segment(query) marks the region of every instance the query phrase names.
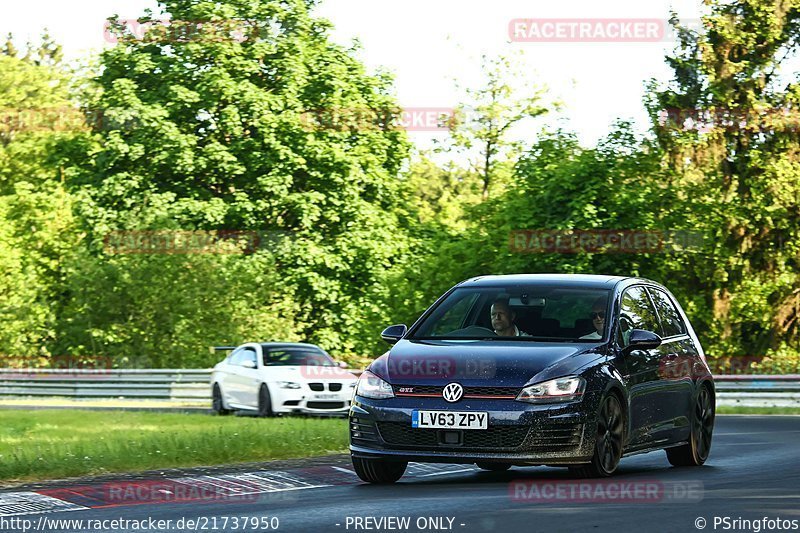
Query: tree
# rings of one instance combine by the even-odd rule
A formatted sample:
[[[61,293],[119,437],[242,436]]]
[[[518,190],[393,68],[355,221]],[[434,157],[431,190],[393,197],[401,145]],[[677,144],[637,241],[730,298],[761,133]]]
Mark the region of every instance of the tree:
[[[63,159],[58,147],[61,142],[80,133],[62,127],[81,126],[80,115],[69,101],[65,75],[56,69],[7,54],[0,57],[0,191],[0,306],[4,327],[0,334],[0,352],[16,358],[51,354],[67,265],[78,239],[72,214],[72,199],[63,186]]]
[[[13,41],[13,35],[9,32],[6,37],[6,41],[0,53],[12,57],[17,57],[18,51]]]
[[[673,171],[681,199],[682,216],[691,224],[707,233],[713,245],[709,255],[686,262],[683,279],[705,295],[703,328],[707,326],[719,352],[757,354],[780,349],[784,341],[800,350],[800,277],[797,273],[798,245],[795,238],[800,230],[800,190],[796,115],[800,92],[796,81],[787,80],[782,72],[787,56],[796,51],[800,32],[800,1],[737,0],[708,2],[710,11],[704,18],[704,33],[681,31],[679,45],[668,61],[674,72],[674,78],[665,88],[653,84],[649,104],[658,140]]]
[[[472,162],[483,183],[482,194],[483,201],[489,198],[490,190],[495,184],[504,185],[510,168],[505,162],[514,159],[514,150],[519,146],[509,139],[513,127],[526,119],[541,116],[550,110],[544,101],[547,90],[530,82],[519,73],[526,71],[521,64],[509,57],[490,58],[484,55],[482,59],[482,69],[487,78],[481,87],[467,89],[466,93],[469,103],[459,105],[451,124],[451,132],[455,149],[477,152],[477,161]]]
[[[346,356],[371,351],[379,342],[377,325],[386,320],[384,275],[403,258],[406,249],[394,210],[400,185],[396,178],[410,148],[404,131],[391,126],[389,119],[399,111],[387,76],[371,76],[353,56],[353,51],[330,43],[327,33],[330,24],[308,15],[313,2],[294,0],[288,2],[253,0],[223,2],[168,0],[162,6],[173,21],[171,29],[151,13],[140,21],[151,27],[141,35],[133,35],[128,26],[112,19],[111,26],[120,43],[102,53],[97,95],[88,97],[87,107],[103,110],[103,123],[95,129],[95,146],[88,146],[74,162],[77,171],[68,177],[69,188],[81,198],[79,213],[95,254],[101,254],[103,234],[112,230],[151,230],[155,229],[281,231],[290,236],[259,253],[270,253],[277,274],[267,271],[259,282],[296,299],[295,313],[287,316],[282,337],[307,339]],[[265,287],[236,286],[241,293],[227,295],[237,301],[250,293],[266,295]],[[250,25],[244,36],[227,33],[228,24]],[[255,300],[251,305],[268,309],[272,302]],[[179,269],[180,257],[162,267]],[[87,309],[77,301],[71,309]]]

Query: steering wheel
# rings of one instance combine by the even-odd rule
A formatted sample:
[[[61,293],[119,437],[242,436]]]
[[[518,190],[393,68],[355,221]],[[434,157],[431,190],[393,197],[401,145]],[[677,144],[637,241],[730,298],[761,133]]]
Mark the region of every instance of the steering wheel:
[[[462,329],[455,330],[446,334],[446,336],[465,337],[475,337],[494,336],[498,335],[492,330],[484,327],[472,325]]]

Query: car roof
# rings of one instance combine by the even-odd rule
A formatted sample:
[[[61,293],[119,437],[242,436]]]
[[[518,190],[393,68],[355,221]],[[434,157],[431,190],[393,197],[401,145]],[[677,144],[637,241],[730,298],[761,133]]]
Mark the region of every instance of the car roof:
[[[319,346],[313,344],[307,343],[301,343],[279,342],[267,342],[263,343],[259,343],[263,349],[290,348],[311,348],[316,350],[323,351]]]
[[[621,276],[576,274],[511,274],[509,275],[490,275],[471,278],[462,282],[459,286],[491,287],[496,286],[503,286],[519,284],[540,284],[545,285],[556,284],[569,287],[582,288],[611,289],[621,282],[630,281],[638,281],[646,283],[655,283],[646,279]]]

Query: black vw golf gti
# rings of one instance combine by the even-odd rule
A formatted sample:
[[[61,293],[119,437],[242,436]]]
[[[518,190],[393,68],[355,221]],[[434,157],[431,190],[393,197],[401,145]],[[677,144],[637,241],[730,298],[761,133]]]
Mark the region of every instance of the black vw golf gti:
[[[504,470],[513,465],[566,466],[579,477],[607,477],[615,471],[622,456],[664,449],[670,463],[677,466],[703,465],[709,454],[714,422],[715,388],[703,351],[682,308],[666,288],[646,279],[585,275],[510,275],[473,278],[457,285],[436,301],[409,330],[404,324],[388,327],[381,336],[394,347],[371,364],[359,379],[349,416],[351,454],[355,471],[364,482],[391,483],[401,478],[409,461],[459,463],[473,463],[486,470]]]

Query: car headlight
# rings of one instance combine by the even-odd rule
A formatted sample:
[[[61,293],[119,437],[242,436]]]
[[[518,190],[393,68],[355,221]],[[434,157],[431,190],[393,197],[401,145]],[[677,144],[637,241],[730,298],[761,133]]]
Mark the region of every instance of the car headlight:
[[[581,397],[585,389],[586,382],[583,378],[576,376],[568,376],[547,381],[528,386],[522,389],[515,400],[533,403],[545,403],[569,401],[574,400]]]
[[[299,383],[287,381],[280,381],[276,383],[281,387],[279,388],[290,389],[299,389],[302,387]]]
[[[379,399],[394,398],[392,386],[371,372],[365,370],[361,375],[357,383],[355,394],[366,398]]]

